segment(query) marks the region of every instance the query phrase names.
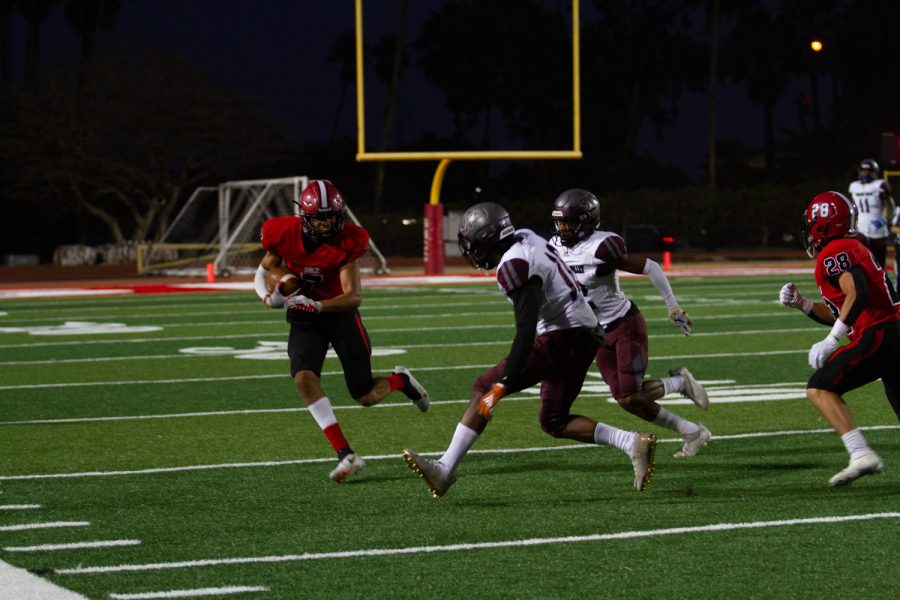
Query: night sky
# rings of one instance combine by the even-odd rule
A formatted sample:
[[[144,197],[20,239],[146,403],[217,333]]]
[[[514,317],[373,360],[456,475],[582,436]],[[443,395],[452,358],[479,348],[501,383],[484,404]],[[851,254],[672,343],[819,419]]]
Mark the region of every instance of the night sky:
[[[334,39],[354,28],[354,4],[352,0],[186,0],[124,0],[114,27],[99,37],[98,52],[113,42],[123,40],[170,51],[194,63],[241,94],[250,97],[257,108],[283,127],[291,139],[299,143],[328,141],[341,84],[335,65],[325,64]],[[679,125],[665,131],[663,140],[655,140],[649,126],[644,128],[637,148],[662,162],[674,164],[696,179],[699,175],[698,166],[706,151],[707,103],[705,94],[685,94],[681,99]],[[424,130],[440,130],[435,124],[449,123],[440,95],[418,73],[407,71],[402,100],[415,108],[404,110],[397,125],[402,139],[411,139]],[[721,87],[718,111],[718,137],[735,138],[752,148],[761,144],[760,111],[746,97],[741,88]],[[42,32],[42,60],[50,62],[66,59],[77,60],[78,38],[66,21],[60,5],[53,7]],[[394,28],[399,5],[396,0],[368,0],[365,4],[365,41],[374,41],[378,34]],[[431,9],[440,3],[436,0],[414,0],[409,3],[407,40],[416,38],[419,25]],[[356,137],[355,95],[352,88],[345,99],[338,130],[340,136]],[[373,76],[366,75],[367,119],[376,123],[381,107],[376,104],[379,85]],[[17,14],[14,22],[13,59],[19,69],[24,61],[25,24]],[[795,85],[784,95],[776,111],[776,122],[792,119],[792,102],[800,88]],[[590,17],[590,2],[581,2],[582,18]]]

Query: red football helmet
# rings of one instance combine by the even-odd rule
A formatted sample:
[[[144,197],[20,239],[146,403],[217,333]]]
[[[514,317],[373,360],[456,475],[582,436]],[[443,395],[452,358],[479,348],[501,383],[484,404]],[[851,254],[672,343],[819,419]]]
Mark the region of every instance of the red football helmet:
[[[854,234],[856,230],[857,212],[856,206],[844,195],[835,191],[829,191],[817,195],[809,204],[804,213],[801,235],[804,247],[810,257],[814,257],[832,239]]]
[[[343,225],[345,204],[340,190],[328,180],[314,180],[301,192],[299,204],[300,214],[303,221],[303,232],[316,242],[322,243],[335,238],[342,229]]]

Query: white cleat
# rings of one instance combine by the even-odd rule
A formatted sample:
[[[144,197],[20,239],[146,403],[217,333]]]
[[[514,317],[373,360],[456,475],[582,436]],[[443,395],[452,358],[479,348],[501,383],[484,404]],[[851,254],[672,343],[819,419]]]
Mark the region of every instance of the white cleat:
[[[685,397],[691,400],[702,410],[707,410],[709,405],[709,400],[708,395],[705,389],[693,376],[687,368],[681,367],[668,372],[670,376],[674,376],[679,375],[683,377],[684,383],[681,394]]]
[[[351,452],[338,462],[338,466],[329,473],[329,478],[336,483],[341,483],[344,479],[350,475],[355,474],[362,470],[365,465],[364,460],[359,456]]]
[[[834,487],[847,485],[864,475],[877,474],[882,472],[884,467],[882,460],[875,452],[871,452],[850,460],[848,467],[838,473],[829,480],[829,486]]]
[[[649,483],[654,472],[655,466],[655,451],[657,443],[657,439],[655,435],[651,433],[641,432],[635,432],[637,439],[634,451],[631,457],[635,475],[634,480],[634,486],[639,491],[643,491]]]
[[[396,366],[393,373],[400,376],[404,379],[405,385],[401,390],[421,412],[425,412],[429,409],[430,401],[427,390],[419,383],[406,367],[402,366]]]
[[[696,455],[702,447],[708,443],[711,437],[710,431],[702,424],[698,424],[699,429],[695,433],[683,435],[684,441],[682,450],[675,453],[673,456],[677,458],[682,458]]]
[[[456,481],[456,477],[448,473],[445,466],[438,461],[424,459],[415,452],[409,449],[403,449],[403,457],[407,465],[410,469],[424,480],[433,498],[438,499],[444,495],[452,484]]]

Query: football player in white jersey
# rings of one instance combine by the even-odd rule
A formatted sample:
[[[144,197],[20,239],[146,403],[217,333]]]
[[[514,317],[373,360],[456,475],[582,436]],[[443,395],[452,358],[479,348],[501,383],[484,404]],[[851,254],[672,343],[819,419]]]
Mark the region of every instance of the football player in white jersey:
[[[497,283],[514,307],[516,330],[509,354],[475,381],[470,402],[453,435],[449,447],[439,460],[426,460],[410,449],[402,451],[408,466],[423,478],[434,498],[442,497],[456,480],[455,472],[460,462],[484,430],[497,404],[503,397],[540,383],[540,425],[548,435],[594,444],[614,446],[630,456],[634,470],[634,485],[640,491],[647,485],[653,472],[656,438],[653,434],[622,430],[570,412],[602,338],[603,333],[574,276],[544,238],[527,229],[515,229],[506,210],[497,203],[485,202],[472,206],[462,215],[458,235],[460,250],[474,268],[488,270],[496,268]]]
[[[880,266],[885,267],[887,247],[891,236],[889,227],[895,208],[888,182],[880,178],[879,166],[874,159],[865,159],[859,162],[858,174],[859,179],[850,184],[849,192],[858,212],[857,230],[863,237],[862,241],[872,252]]]
[[[685,419],[660,406],[656,401],[666,395],[677,391],[704,410],[708,408],[708,394],[687,369],[682,367],[671,370],[668,377],[657,379],[645,379],[648,360],[648,337],[646,323],[637,305],[624,294],[619,285],[617,270],[648,276],[667,306],[670,320],[688,336],[691,331],[691,320],[678,304],[665,274],[654,260],[630,256],[623,239],[615,233],[599,230],[599,201],[593,193],[582,189],[565,190],[555,201],[551,214],[556,233],[551,238],[551,244],[576,275],[605,333],[605,341],[596,353],[596,364],[612,395],[622,408],[644,420],[679,433],[684,439],[682,449],[674,455],[679,458],[694,455],[709,441],[711,434],[705,426]]]

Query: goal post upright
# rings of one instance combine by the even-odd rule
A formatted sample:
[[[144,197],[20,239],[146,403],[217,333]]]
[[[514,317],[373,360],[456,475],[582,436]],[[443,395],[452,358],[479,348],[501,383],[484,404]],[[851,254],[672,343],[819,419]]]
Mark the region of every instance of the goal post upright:
[[[440,203],[440,192],[446,170],[453,160],[569,160],[582,158],[581,144],[580,77],[580,31],[579,0],[571,0],[572,24],[572,148],[567,150],[428,151],[418,152],[367,152],[365,140],[365,100],[364,87],[363,0],[355,0],[355,25],[357,108],[357,136],[358,146],[356,158],[357,162],[403,161],[420,161],[437,160],[438,164],[432,182],[429,200],[424,209],[423,247],[425,274],[440,274],[444,272],[443,209]]]

